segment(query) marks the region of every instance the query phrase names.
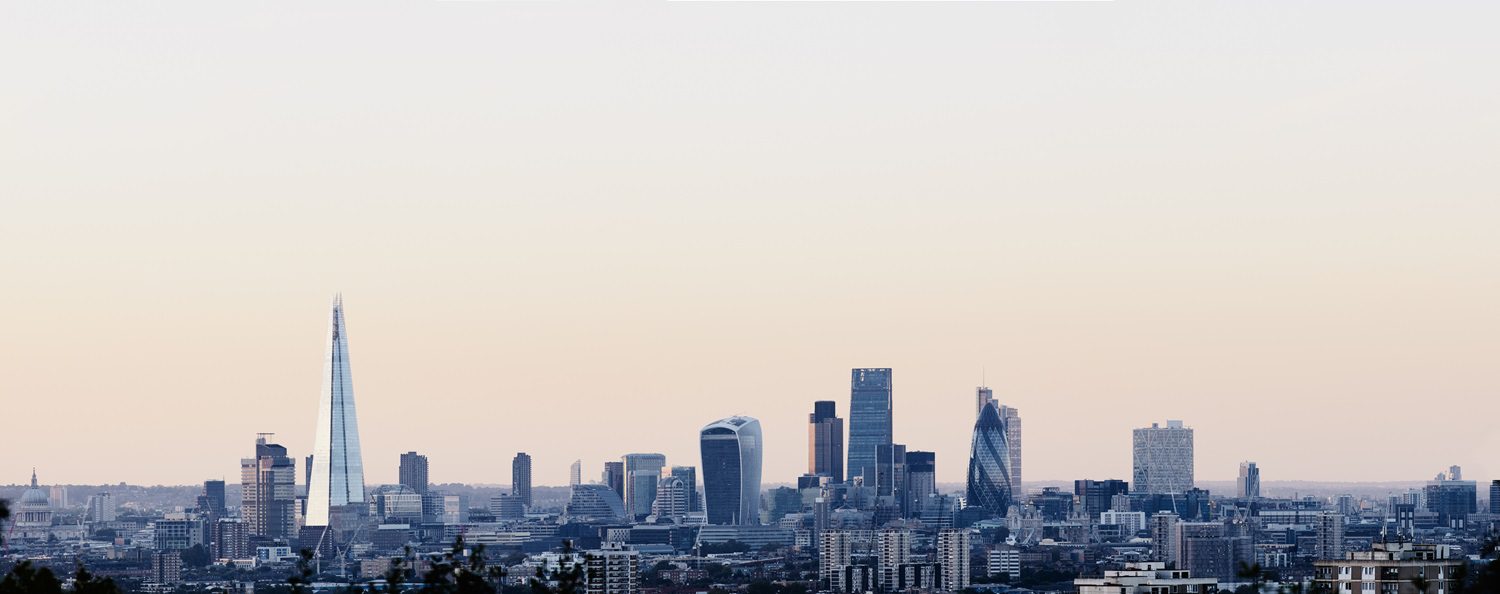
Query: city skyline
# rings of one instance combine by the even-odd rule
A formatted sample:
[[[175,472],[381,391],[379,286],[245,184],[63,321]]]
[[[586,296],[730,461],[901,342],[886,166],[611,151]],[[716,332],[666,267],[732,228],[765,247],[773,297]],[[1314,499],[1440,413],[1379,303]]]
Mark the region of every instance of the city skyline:
[[[850,427],[849,369],[894,369],[893,442],[935,453],[938,482],[962,483],[977,384],[1024,414],[1026,482],[1129,477],[1131,429],[1172,418],[1196,428],[1196,478],[1233,481],[1240,461],[1256,460],[1266,479],[1407,480],[1457,462],[1478,477],[1500,476],[1500,435],[1489,426],[1500,385],[1493,363],[1500,333],[1496,186],[1499,88],[1478,73],[1497,70],[1499,6],[1479,3],[1413,8],[1388,3],[776,3],[327,5],[290,19],[280,6],[176,4],[155,12],[116,7],[100,17],[51,3],[0,6],[0,50],[19,59],[0,85],[3,128],[0,221],[0,388],[9,418],[35,420],[6,428],[0,482],[23,482],[35,465],[51,483],[190,483],[233,476],[256,432],[273,432],[299,466],[311,450],[327,296],[343,290],[355,312],[362,452],[369,485],[395,483],[400,452],[429,455],[433,482],[509,483],[509,467],[459,437],[485,434],[499,452],[532,454],[536,484],[565,485],[570,462],[583,459],[585,478],[626,452],[662,452],[671,464],[697,464],[695,430],[704,420],[742,414],[762,420],[766,482],[791,482],[804,468],[809,403],[832,399]],[[1373,430],[1399,431],[1425,448],[1368,456]],[[1443,411],[1444,423],[1391,424],[1405,406]],[[125,452],[171,463],[128,469],[111,454]],[[569,411],[567,441],[546,420]]]

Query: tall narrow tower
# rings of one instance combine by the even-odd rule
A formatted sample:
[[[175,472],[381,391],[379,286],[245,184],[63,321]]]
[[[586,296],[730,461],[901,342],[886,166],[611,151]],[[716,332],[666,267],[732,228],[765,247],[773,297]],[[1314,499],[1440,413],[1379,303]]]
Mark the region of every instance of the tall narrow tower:
[[[306,526],[329,526],[330,508],[352,504],[363,505],[365,501],[362,461],[347,345],[347,332],[344,321],[341,295],[335,297],[332,305],[323,375],[323,382],[309,484],[305,522]]]

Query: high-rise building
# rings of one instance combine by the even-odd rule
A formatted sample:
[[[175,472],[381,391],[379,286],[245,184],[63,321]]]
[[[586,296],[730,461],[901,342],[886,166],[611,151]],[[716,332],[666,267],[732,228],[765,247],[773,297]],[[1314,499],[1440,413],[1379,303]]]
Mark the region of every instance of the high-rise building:
[[[967,529],[950,529],[939,531],[936,544],[937,552],[937,561],[941,564],[942,576],[940,590],[950,592],[960,592],[970,585],[971,562],[970,558],[971,536]]]
[[[1152,546],[1152,555],[1154,560],[1174,564],[1178,562],[1178,551],[1176,546],[1178,539],[1177,525],[1180,523],[1178,514],[1163,511],[1152,515],[1148,521]]]
[[[322,389],[309,483],[305,526],[330,526],[331,508],[366,504],[362,459],[348,351],[348,339],[341,296],[336,296],[332,304],[324,364]]]
[[[640,553],[622,546],[618,543],[608,543],[602,549],[589,551],[584,554],[585,582],[585,594],[639,594],[640,590],[639,568],[640,562]]]
[[[216,518],[224,516],[226,512],[225,481],[221,480],[206,480],[203,485],[203,490],[197,500],[197,508],[200,513],[208,514]]]
[[[1490,514],[1500,515],[1500,479],[1492,481],[1490,486],[1489,509]]]
[[[824,530],[819,533],[819,576],[820,582],[827,582],[829,590],[839,592],[848,591],[842,585],[842,578],[843,568],[852,564],[853,538],[852,533],[842,530]]]
[[[212,535],[210,553],[212,559],[246,559],[253,558],[254,552],[249,546],[247,526],[241,518],[220,518],[210,528]]]
[[[1423,490],[1423,497],[1427,511],[1438,513],[1438,522],[1443,526],[1451,528],[1464,528],[1468,515],[1477,512],[1477,485],[1475,481],[1456,479],[1443,479],[1441,475],[1436,480],[1429,482]],[[1461,476],[1455,472],[1448,476]]]
[[[666,462],[665,456],[657,453],[634,453],[623,456],[624,501],[627,511],[634,518],[639,518],[650,514],[653,500]]]
[[[516,521],[525,518],[525,505],[522,498],[514,494],[500,494],[491,497],[488,506],[488,511],[493,514],[498,521]]]
[[[1179,420],[1169,420],[1164,428],[1154,422],[1150,428],[1135,428],[1133,435],[1133,483],[1135,492],[1149,494],[1183,493],[1194,487],[1194,436],[1193,429],[1186,427]]]
[[[1260,497],[1260,475],[1258,467],[1256,463],[1252,461],[1245,461],[1240,464],[1239,475],[1237,481],[1237,496],[1241,498],[1247,498],[1252,499]]]
[[[904,444],[889,444],[878,448],[876,452],[876,478],[875,482],[876,494],[883,497],[892,497],[894,502],[904,501],[906,471],[905,464],[907,451]]]
[[[689,488],[683,479],[677,476],[668,476],[659,481],[657,493],[653,502],[652,515],[656,516],[658,522],[668,522],[681,523],[690,510]]]
[[[1322,558],[1315,561],[1313,585],[1309,590],[1315,592],[1378,592],[1384,594],[1421,594],[1425,592],[1453,592],[1462,590],[1466,561],[1455,547],[1443,544],[1414,543],[1406,540],[1382,542],[1378,540],[1372,543],[1369,551],[1349,551],[1340,557]]]
[[[428,459],[426,455],[421,455],[414,451],[410,451],[400,455],[399,472],[399,484],[404,485],[419,494],[426,494],[429,489]]]
[[[876,482],[876,459],[878,448],[893,444],[893,425],[892,370],[888,368],[853,369],[851,380],[851,402],[849,416],[849,430],[846,472],[850,478],[863,477],[866,484],[870,485]]]
[[[607,461],[604,464],[601,474],[601,483],[605,485],[615,492],[623,502],[625,495],[625,482],[624,463],[621,461]]]
[[[1004,425],[996,407],[991,403],[981,412],[974,426],[967,481],[966,498],[968,507],[982,507],[991,517],[1006,515],[1012,498],[1012,486],[1007,467],[1010,462]]]
[[[976,418],[983,412],[985,404],[995,403],[993,396],[993,390],[986,386],[980,386],[976,388]]]
[[[921,515],[923,507],[931,496],[938,493],[935,481],[935,453],[924,451],[908,451],[906,455],[905,465],[906,473],[903,512],[908,517]]]
[[[116,521],[116,503],[113,495],[109,492],[101,492],[88,498],[88,506],[86,519],[91,522],[97,522],[104,523]]]
[[[832,401],[816,401],[814,405],[814,410],[809,416],[808,474],[826,476],[832,478],[833,482],[842,482],[844,478],[844,432],[843,419],[836,416],[836,403]]]
[[[150,577],[147,582],[165,586],[170,586],[182,583],[182,563],[180,552],[176,550],[160,551],[152,554],[152,568]]]
[[[581,484],[570,489],[570,497],[565,509],[568,521],[587,522],[591,521],[608,522],[620,521],[627,517],[623,501],[613,489],[601,484]]]
[[[754,525],[759,523],[760,491],[763,444],[759,420],[743,416],[733,416],[706,425],[700,432],[700,441],[707,522],[714,525]]]
[[[1341,559],[1344,555],[1344,548],[1343,544],[1345,520],[1344,516],[1336,512],[1328,511],[1318,514],[1315,528],[1316,544],[1314,554],[1319,559]]]
[[[1023,483],[1022,467],[1022,421],[1017,408],[1001,405],[999,409],[999,415],[1005,427],[1009,464],[1007,468],[1013,497],[1026,493]]]
[[[688,512],[702,512],[702,502],[699,496],[697,486],[697,470],[695,466],[673,466],[670,470],[671,476],[681,479],[686,487],[688,495]]]
[[[900,566],[911,561],[912,533],[907,530],[890,528],[881,530],[877,536],[877,565],[878,581],[882,590],[889,592],[899,591],[897,585],[900,575]]]
[[[1074,481],[1074,493],[1084,513],[1088,514],[1091,519],[1097,520],[1103,512],[1109,511],[1113,506],[1114,497],[1118,495],[1125,495],[1129,493],[1129,487],[1126,481],[1111,479],[1099,481],[1083,479]]]
[[[569,473],[569,487],[581,484],[582,469],[581,466],[581,460],[577,460],[570,466]]]
[[[532,458],[524,452],[519,452],[514,457],[512,463],[512,494],[517,495],[528,508],[533,504],[532,494]]]
[[[248,533],[252,536],[288,541],[296,536],[297,530],[295,503],[295,460],[287,455],[286,449],[280,445],[267,442],[271,434],[263,433],[257,437],[254,457],[241,459],[242,504],[241,515],[245,520]]]

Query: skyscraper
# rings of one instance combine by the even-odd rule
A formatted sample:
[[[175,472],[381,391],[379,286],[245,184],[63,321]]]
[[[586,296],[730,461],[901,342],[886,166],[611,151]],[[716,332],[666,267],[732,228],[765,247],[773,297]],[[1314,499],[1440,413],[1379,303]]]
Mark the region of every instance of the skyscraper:
[[[688,495],[689,512],[698,512],[702,511],[702,503],[699,497],[697,486],[697,476],[696,467],[692,466],[672,466],[670,472],[671,476],[681,479],[686,486]]]
[[[225,481],[221,480],[206,480],[203,485],[203,491],[197,501],[198,512],[212,515],[216,518],[224,516],[226,512]]]
[[[581,484],[581,460],[577,460],[570,466],[569,473],[569,486],[576,486]]]
[[[1256,498],[1260,497],[1260,474],[1256,463],[1251,461],[1245,461],[1240,464],[1239,475],[1237,481],[1237,497],[1244,498]]]
[[[529,507],[533,504],[531,475],[532,465],[532,458],[524,452],[518,452],[512,460],[512,494],[518,496],[525,505]]]
[[[906,455],[905,468],[906,472],[905,487],[905,500],[903,504],[903,514],[908,517],[921,515],[923,507],[931,496],[938,493],[935,481],[935,453],[925,451],[908,451]]]
[[[939,591],[958,592],[967,588],[970,583],[971,559],[971,535],[967,529],[944,529],[939,532],[936,545],[937,551],[937,560],[941,567],[942,578]]]
[[[283,446],[267,442],[270,434],[263,433],[257,436],[254,457],[241,459],[242,498],[241,514],[247,524],[247,531],[250,535],[272,539],[289,540],[296,536],[295,489],[295,460],[287,455],[287,451]]]
[[[831,478],[833,482],[844,482],[844,434],[843,419],[836,416],[836,403],[832,401],[817,401],[809,418],[808,474],[826,476]]]
[[[889,592],[899,591],[898,584],[899,571],[901,566],[911,562],[912,534],[909,530],[890,528],[880,530],[877,534],[877,566],[878,580],[883,590]]]
[[[667,522],[680,523],[690,510],[689,487],[681,477],[675,476],[666,476],[658,484],[658,489],[653,504],[652,514],[656,516],[658,522]]]
[[[999,415],[1005,427],[1007,448],[1009,453],[1009,465],[1007,469],[1013,494],[1025,494],[1022,473],[1022,422],[1017,408],[1001,405],[999,409]]]
[[[1185,427],[1180,420],[1168,420],[1166,428],[1154,423],[1150,428],[1135,428],[1133,436],[1133,480],[1135,492],[1151,494],[1184,493],[1194,487],[1194,436],[1193,429]]]
[[[985,405],[990,403],[994,403],[993,390],[986,386],[980,386],[976,388],[976,418],[982,413]]]
[[[992,516],[1003,516],[1007,514],[1012,496],[1012,486],[1007,468],[1010,462],[1004,424],[994,402],[987,404],[974,425],[967,481],[966,497],[969,507],[982,507]]]
[[[1489,511],[1490,514],[1500,515],[1500,478],[1492,481],[1490,486]]]
[[[1099,519],[1102,513],[1110,510],[1113,505],[1113,501],[1116,496],[1129,494],[1128,482],[1115,479],[1111,479],[1100,481],[1086,479],[1074,480],[1074,494],[1082,507],[1082,511],[1095,520]]]
[[[878,447],[893,444],[893,425],[892,370],[888,368],[852,369],[850,419],[846,471],[851,479],[857,476],[864,477],[866,484],[874,484],[876,480],[876,458]]]
[[[341,296],[336,296],[332,304],[324,364],[323,381],[306,510],[305,526],[329,526],[331,508],[349,505],[366,505],[362,460],[347,344],[347,333]]]
[[[755,418],[735,416],[710,423],[701,430],[700,439],[707,522],[716,525],[754,525],[759,523],[760,489],[762,462],[762,436],[760,424]]]
[[[658,483],[666,463],[664,455],[656,453],[632,453],[624,456],[622,460],[623,465],[624,499],[627,512],[634,518],[650,515]]]
[[[399,484],[403,485],[420,494],[426,494],[429,489],[428,458],[413,451],[401,454],[399,466]]]
[[[876,479],[874,485],[878,496],[887,496],[896,498],[897,504],[905,497],[906,461],[907,450],[905,444],[892,444],[879,447],[876,451]],[[866,486],[870,485],[867,478]]]
[[[625,480],[624,465],[623,461],[607,461],[604,464],[601,474],[601,483],[607,486],[617,494],[623,502],[625,495]]]

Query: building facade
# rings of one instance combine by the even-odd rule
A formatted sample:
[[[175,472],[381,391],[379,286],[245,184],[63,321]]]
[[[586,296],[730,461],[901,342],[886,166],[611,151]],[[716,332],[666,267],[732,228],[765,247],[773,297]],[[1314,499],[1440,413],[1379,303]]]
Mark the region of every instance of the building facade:
[[[267,442],[270,434],[261,434],[256,438],[255,457],[241,459],[241,472],[242,494],[241,515],[251,536],[283,541],[289,541],[297,535],[297,524],[295,484],[296,472],[294,459],[288,456],[285,448],[281,445]]]
[[[586,594],[640,594],[640,578],[639,573],[640,553],[617,544],[606,544],[602,549],[589,551],[584,556]]]
[[[814,405],[814,410],[809,416],[808,474],[830,477],[835,482],[844,482],[844,420],[836,415],[836,403],[832,401],[816,401]]]
[[[970,559],[971,535],[967,529],[944,529],[939,532],[936,541],[937,562],[942,566],[942,577],[939,589],[950,592],[958,592],[968,587],[970,583],[971,563]]]
[[[410,451],[400,455],[398,480],[399,484],[403,485],[420,494],[426,494],[429,489],[428,460],[427,456],[421,455],[414,451]]]
[[[892,370],[888,368],[852,369],[847,460],[845,470],[849,478],[864,477],[865,484],[872,485],[876,482],[876,458],[878,448],[893,444],[893,405]]]
[[[323,373],[323,382],[309,478],[305,522],[306,526],[329,526],[333,508],[351,505],[364,505],[366,500],[361,450],[348,350],[348,339],[341,294],[335,297],[331,310]]]
[[[762,434],[759,420],[744,416],[734,416],[708,424],[700,432],[700,447],[702,462],[706,516],[709,524],[724,525],[753,525],[759,523],[760,490],[762,463]]]
[[[1150,428],[1135,428],[1133,438],[1133,486],[1136,493],[1157,494],[1183,493],[1194,487],[1194,430],[1184,426],[1181,421],[1169,420],[1164,428],[1154,422]]]
[[[665,455],[657,453],[634,453],[625,455],[622,459],[624,501],[627,511],[633,519],[649,515],[659,480],[666,463]]]
[[[530,507],[533,503],[532,494],[532,458],[524,452],[518,452],[512,460],[512,494],[518,496],[526,506]]]
[[[1237,491],[1236,496],[1242,498],[1252,499],[1260,497],[1260,475],[1258,467],[1256,463],[1252,461],[1245,461],[1240,464],[1239,473],[1237,481]]]
[[[1321,559],[1315,562],[1313,590],[1339,594],[1346,593],[1411,594],[1452,593],[1459,589],[1465,561],[1447,545],[1435,544],[1416,544],[1408,542],[1377,542],[1367,551],[1352,551],[1338,557]],[[1414,582],[1420,579],[1426,582],[1426,590],[1419,590]]]
[[[991,402],[981,413],[974,426],[966,489],[967,506],[972,507],[982,507],[991,516],[1004,516],[1007,512],[1012,496],[1012,484],[1009,477],[1008,466],[1010,462],[1004,425],[997,408]]]

